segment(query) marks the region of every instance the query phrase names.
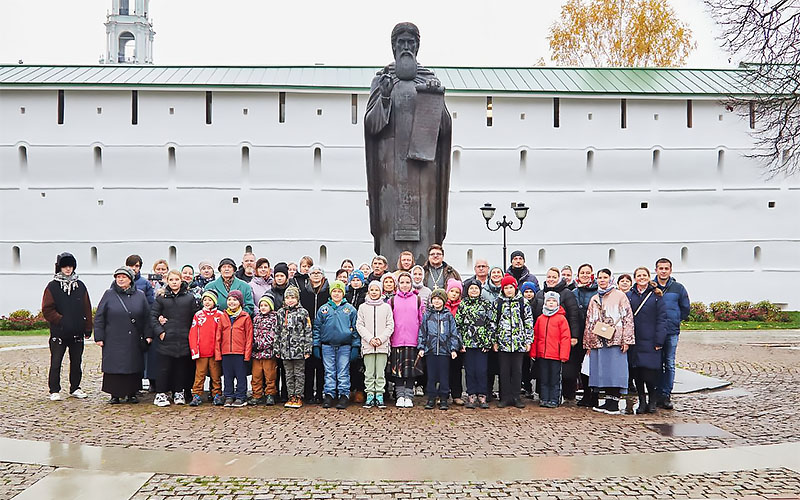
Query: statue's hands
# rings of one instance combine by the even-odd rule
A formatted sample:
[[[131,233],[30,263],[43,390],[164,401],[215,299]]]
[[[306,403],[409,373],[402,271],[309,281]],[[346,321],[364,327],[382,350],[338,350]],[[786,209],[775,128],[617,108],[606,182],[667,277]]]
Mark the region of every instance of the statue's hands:
[[[444,93],[444,87],[441,83],[437,78],[432,78],[426,82],[426,87],[428,91],[433,92],[440,93]]]
[[[381,76],[379,84],[382,97],[390,98],[393,87],[392,76],[385,74]]]

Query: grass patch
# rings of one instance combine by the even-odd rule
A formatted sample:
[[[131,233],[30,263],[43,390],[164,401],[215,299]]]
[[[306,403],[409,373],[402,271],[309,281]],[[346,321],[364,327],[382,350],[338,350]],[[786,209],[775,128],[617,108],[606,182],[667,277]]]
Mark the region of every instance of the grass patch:
[[[790,317],[790,322],[771,322],[749,321],[740,321],[720,322],[716,321],[704,322],[698,322],[684,321],[681,325],[681,330],[703,330],[707,331],[716,330],[763,330],[786,329],[800,329],[800,311],[788,311],[787,313]]]
[[[40,336],[49,335],[49,329],[40,329],[38,330],[0,330],[0,336]]]

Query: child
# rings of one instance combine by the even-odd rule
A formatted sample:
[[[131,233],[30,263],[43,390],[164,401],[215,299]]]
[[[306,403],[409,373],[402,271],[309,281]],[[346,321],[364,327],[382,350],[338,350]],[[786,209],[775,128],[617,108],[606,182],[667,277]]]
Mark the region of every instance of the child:
[[[222,370],[224,378],[224,407],[242,407],[246,405],[245,399],[247,388],[247,383],[245,362],[250,360],[252,351],[253,333],[253,325],[249,314],[243,310],[244,296],[242,292],[234,289],[229,292],[227,299],[227,308],[222,316],[215,343],[215,359],[222,362]]]
[[[278,319],[271,296],[268,294],[261,297],[258,303],[258,310],[253,319],[252,377],[252,397],[247,403],[253,406],[263,404],[267,406],[274,406],[277,393],[277,361],[274,356],[274,345]]]
[[[411,270],[412,286],[414,290],[416,290],[424,305],[427,309],[429,299],[431,292],[430,288],[424,285],[425,272],[423,267],[419,265],[414,265]]]
[[[425,356],[427,367],[427,402],[424,409],[433,409],[438,394],[440,410],[448,410],[449,378],[449,365],[450,359],[455,359],[461,347],[461,339],[452,314],[444,307],[447,296],[443,289],[437,289],[432,292],[430,299],[430,305],[424,316],[419,329],[417,346],[419,358]]]
[[[522,369],[522,384],[523,390],[526,396],[533,399],[534,393],[533,379],[537,378],[536,375],[537,371],[536,360],[528,356],[523,356]],[[540,312],[536,306],[536,301],[540,299],[543,303],[543,298],[544,290],[537,291],[533,282],[525,281],[520,286],[520,291],[525,301],[530,305],[533,315],[534,323]],[[540,293],[540,298],[536,299],[536,293]],[[539,392],[538,381],[535,392]]]
[[[494,343],[493,350],[498,352],[498,360],[500,376],[500,399],[497,406],[501,408],[511,405],[521,408],[525,406],[520,397],[522,370],[522,360],[525,353],[529,352],[533,337],[533,320],[530,306],[517,291],[517,280],[507,273],[501,281],[502,294],[496,303],[490,330],[494,333]]]
[[[492,347],[492,339],[488,328],[488,324],[491,317],[491,304],[482,297],[482,286],[478,279],[470,282],[467,291],[467,297],[462,300],[455,317],[457,328],[462,337],[464,356],[464,364],[468,397],[464,407],[474,409],[479,405],[481,409],[489,409],[487,398],[488,391],[487,382],[488,352]]]
[[[367,296],[367,290],[363,273],[359,270],[353,270],[350,275],[350,279],[346,288],[345,299],[349,303],[358,311],[361,305],[364,303]],[[352,399],[355,402],[365,402],[365,389],[366,391],[364,361],[361,357],[351,361],[350,366],[350,372]]]
[[[365,369],[366,400],[364,404],[365,409],[374,406],[382,409],[386,407],[384,400],[385,372],[389,350],[389,342],[394,330],[394,322],[391,306],[382,300],[380,285],[374,280],[369,287],[368,297],[358,310],[356,327],[361,339],[361,352]]]
[[[395,278],[393,274],[389,273],[385,273],[382,277],[381,280],[383,295],[384,300],[388,302],[395,295],[397,288]]]
[[[394,324],[394,332],[391,339],[392,344],[391,355],[391,373],[396,382],[396,406],[400,408],[408,408],[413,407],[414,386],[415,377],[422,375],[422,371],[419,367],[417,352],[418,337],[420,326],[426,307],[424,302],[413,288],[411,274],[402,271],[398,276],[399,292],[390,300],[389,304],[393,312]],[[376,282],[375,286],[379,292],[380,288]]]
[[[306,309],[299,306],[300,290],[294,286],[289,286],[284,293],[284,306],[277,311],[278,320],[276,332],[274,349],[276,356],[282,360],[285,372],[288,400],[284,406],[288,408],[299,408],[303,406],[302,398],[305,382],[305,360],[309,358],[312,352],[312,333],[310,317]]]
[[[215,341],[224,313],[217,309],[217,293],[209,289],[202,294],[202,304],[203,308],[194,315],[189,336],[189,341],[191,356],[195,363],[195,375],[192,390],[192,399],[189,405],[195,407],[202,403],[202,394],[206,376],[211,377],[210,390],[214,406],[221,406],[224,402],[222,397],[221,384],[222,366],[215,358]]]
[[[564,308],[560,306],[560,293],[549,291],[544,294],[545,299],[541,315],[537,318],[534,328],[534,340],[530,352],[530,357],[536,360],[540,393],[540,406],[548,408],[555,408],[560,404],[561,390],[561,371],[562,363],[568,361],[571,347],[571,335]]]
[[[359,270],[353,270],[350,275],[345,297],[348,302],[358,309],[365,301],[367,294],[367,289],[365,286],[365,275]]]
[[[356,329],[357,313],[354,307],[344,299],[345,285],[339,281],[334,281],[330,286],[330,299],[318,309],[313,326],[313,346],[315,356],[322,359],[324,370],[323,408],[330,408],[336,398],[336,408],[344,410],[347,406],[350,393],[350,380],[349,367],[351,359],[357,358],[360,353],[360,338]]]
[[[464,358],[462,352],[459,351],[456,358],[449,364],[449,384],[453,403],[460,406],[464,406],[464,400],[462,399],[463,391],[463,366]],[[461,303],[461,299],[463,292],[463,286],[461,281],[451,278],[446,283],[447,300],[445,306],[455,318],[457,313],[458,308]]]
[[[533,307],[533,300],[535,296],[536,292],[534,284],[531,282],[524,282],[520,288],[520,292],[521,292],[524,299]]]

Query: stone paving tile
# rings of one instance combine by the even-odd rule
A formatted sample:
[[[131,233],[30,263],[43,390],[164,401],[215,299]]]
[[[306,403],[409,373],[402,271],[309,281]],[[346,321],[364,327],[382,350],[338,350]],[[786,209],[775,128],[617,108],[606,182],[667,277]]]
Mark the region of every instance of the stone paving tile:
[[[500,482],[466,482],[314,481],[296,481],[259,479],[156,475],[138,491],[132,500],[223,499],[291,499],[414,498],[472,498],[485,499],[508,498],[591,499],[610,498],[664,499],[681,498],[800,498],[800,473],[785,469],[766,469],[752,471],[689,475],[670,475],[650,477],[613,477],[602,479],[588,479]]]
[[[7,500],[12,498],[23,491],[54,470],[56,469],[50,466],[0,462],[0,500]]]
[[[292,411],[281,407],[232,409],[208,406],[156,408],[150,395],[139,405],[106,405],[106,395],[100,392],[100,349],[91,344],[86,348],[83,388],[91,394],[88,400],[47,401],[48,350],[44,349],[0,352],[0,397],[5,402],[0,409],[0,434],[5,437],[151,449],[307,456],[387,457],[402,456],[457,458],[661,452],[800,441],[800,426],[794,425],[797,416],[794,401],[800,400],[800,371],[796,351],[760,346],[719,344],[707,345],[692,339],[681,341],[677,358],[682,366],[732,381],[735,390],[682,395],[674,396],[676,411],[645,415],[608,416],[575,407],[564,407],[552,410],[531,406],[524,409],[425,411],[419,406],[407,411],[391,407],[383,411],[351,407],[347,411],[323,410],[315,405]],[[644,427],[644,423],[708,422],[736,435],[732,438],[660,436]],[[66,362],[61,382],[67,381]]]

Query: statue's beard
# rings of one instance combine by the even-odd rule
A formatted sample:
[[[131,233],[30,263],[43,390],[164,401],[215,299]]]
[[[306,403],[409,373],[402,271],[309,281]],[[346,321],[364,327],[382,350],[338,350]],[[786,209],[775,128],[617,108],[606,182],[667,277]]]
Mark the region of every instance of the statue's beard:
[[[410,52],[402,52],[396,59],[396,65],[395,69],[397,77],[401,80],[414,80],[417,74],[417,63],[414,54]]]

